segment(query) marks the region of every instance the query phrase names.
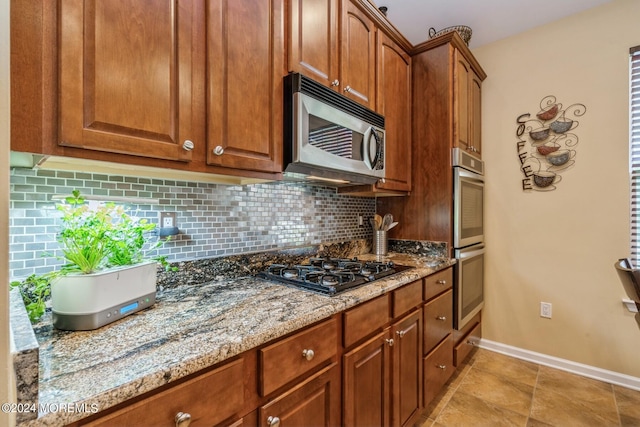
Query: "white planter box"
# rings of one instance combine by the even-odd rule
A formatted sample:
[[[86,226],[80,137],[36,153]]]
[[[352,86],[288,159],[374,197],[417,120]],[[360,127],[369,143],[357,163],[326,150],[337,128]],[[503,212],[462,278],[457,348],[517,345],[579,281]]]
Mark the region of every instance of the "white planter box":
[[[56,328],[68,330],[91,330],[107,324],[145,308],[149,307],[155,303],[157,262],[149,262],[132,266],[121,267],[91,274],[83,274],[62,276],[54,280],[51,285],[51,295],[53,318],[53,323]]]

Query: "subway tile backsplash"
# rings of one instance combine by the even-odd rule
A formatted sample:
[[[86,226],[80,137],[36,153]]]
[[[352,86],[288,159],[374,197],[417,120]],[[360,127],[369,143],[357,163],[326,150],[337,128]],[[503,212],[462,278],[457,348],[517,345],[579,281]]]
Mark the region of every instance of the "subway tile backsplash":
[[[52,270],[63,262],[52,257],[42,257],[46,253],[61,254],[57,249],[56,234],[59,230],[59,214],[55,207],[54,195],[70,195],[75,188],[85,195],[133,198],[136,203],[126,204],[131,214],[158,223],[161,211],[176,212],[179,235],[174,237],[151,255],[166,255],[169,261],[180,261],[255,252],[275,249],[359,239],[371,239],[372,232],[367,219],[375,214],[375,198],[339,195],[334,188],[297,183],[281,182],[235,186],[183,181],[142,178],[90,173],[12,168],[10,180],[10,270],[12,279],[21,279],[33,273],[39,274]],[[358,215],[364,215],[364,226],[358,226]]]

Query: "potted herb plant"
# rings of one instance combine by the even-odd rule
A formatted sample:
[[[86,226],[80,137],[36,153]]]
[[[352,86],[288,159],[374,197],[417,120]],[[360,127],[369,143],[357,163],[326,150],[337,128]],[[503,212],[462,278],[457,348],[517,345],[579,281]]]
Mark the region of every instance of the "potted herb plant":
[[[62,212],[62,228],[57,237],[65,264],[60,270],[39,278],[30,276],[29,280],[37,285],[30,301],[25,300],[31,318],[31,308],[41,313],[43,309],[42,301],[47,292],[46,285],[41,282],[46,279],[50,285],[53,324],[56,328],[70,330],[85,330],[94,329],[155,304],[157,262],[167,265],[165,258],[148,259],[144,255],[147,236],[155,230],[156,225],[145,220],[130,217],[123,207],[110,203],[94,208],[90,207],[77,190],[56,208]],[[150,250],[163,244],[160,239]]]

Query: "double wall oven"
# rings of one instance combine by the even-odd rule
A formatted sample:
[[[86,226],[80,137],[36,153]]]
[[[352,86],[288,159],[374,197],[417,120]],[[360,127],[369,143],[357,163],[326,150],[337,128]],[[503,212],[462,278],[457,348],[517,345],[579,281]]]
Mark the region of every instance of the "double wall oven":
[[[454,270],[454,328],[460,331],[484,306],[484,256],[485,252],[484,241],[484,163],[479,159],[458,148],[453,148],[453,166],[454,186],[453,190],[454,210],[453,223],[454,227],[453,238],[454,256],[457,260],[456,266]]]

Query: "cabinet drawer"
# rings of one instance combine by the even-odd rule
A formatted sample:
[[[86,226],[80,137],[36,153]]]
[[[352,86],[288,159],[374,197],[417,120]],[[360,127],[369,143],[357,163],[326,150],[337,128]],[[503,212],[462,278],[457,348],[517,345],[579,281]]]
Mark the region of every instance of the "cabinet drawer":
[[[260,394],[265,396],[298,377],[313,370],[317,367],[327,364],[336,356],[338,343],[336,318],[332,318],[322,323],[304,330],[290,337],[286,338],[264,348],[259,351],[260,361]]]
[[[146,425],[175,427],[176,423],[175,417],[178,412],[191,414],[191,426],[209,426],[223,422],[242,410],[244,405],[244,394],[243,377],[244,367],[243,358],[209,372],[128,406],[111,414],[107,415],[85,425],[93,427],[102,426],[135,426]]]
[[[424,299],[427,300],[451,288],[453,284],[453,269],[451,267],[428,276],[424,279]]]
[[[453,343],[450,335],[438,345],[428,356],[424,358],[424,389],[423,394],[425,407],[438,395],[444,385],[455,371],[453,364]]]
[[[393,311],[392,318],[396,318],[422,303],[422,281],[419,280],[403,286],[393,292]]]
[[[343,317],[344,325],[344,346],[348,347],[355,343],[379,330],[390,321],[389,312],[389,299],[387,294],[372,300],[364,303],[344,313]]]
[[[455,346],[454,353],[454,364],[456,367],[460,366],[470,353],[475,347],[482,336],[481,331],[481,323],[477,323],[463,339]]]
[[[444,338],[452,332],[452,321],[453,305],[452,290],[450,290],[427,303],[424,307],[424,325],[423,329],[424,333],[424,355],[429,352]]]

